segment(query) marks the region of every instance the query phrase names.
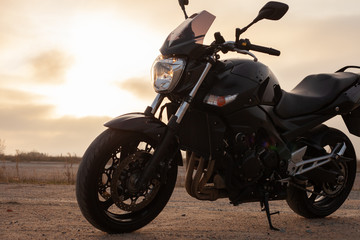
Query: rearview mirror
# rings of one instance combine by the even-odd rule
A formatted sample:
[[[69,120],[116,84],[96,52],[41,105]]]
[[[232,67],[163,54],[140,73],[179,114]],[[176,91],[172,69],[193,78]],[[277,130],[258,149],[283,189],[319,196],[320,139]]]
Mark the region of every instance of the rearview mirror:
[[[263,19],[274,20],[278,20],[282,18],[286,13],[288,11],[289,7],[288,5],[280,2],[271,1],[266,4],[263,7],[259,12],[258,16],[254,19],[254,23],[259,21]]]
[[[178,0],[180,6],[182,7],[186,5],[188,5],[189,1],[187,0]]]
[[[185,5],[188,5],[189,3],[189,1],[187,0],[178,0],[180,6],[183,12],[184,12],[185,18],[186,20],[188,17],[188,16],[185,9]]]

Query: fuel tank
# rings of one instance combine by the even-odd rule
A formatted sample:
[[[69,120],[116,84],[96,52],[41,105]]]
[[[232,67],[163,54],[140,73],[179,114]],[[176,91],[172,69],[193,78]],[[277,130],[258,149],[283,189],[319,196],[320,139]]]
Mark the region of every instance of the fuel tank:
[[[202,102],[207,105],[224,112],[232,112],[247,107],[258,105],[268,105],[273,106],[277,104],[281,96],[281,91],[278,80],[268,67],[262,63],[244,59],[230,59],[223,61],[222,70],[218,69],[216,74],[211,77],[216,79],[211,85],[210,89]]]

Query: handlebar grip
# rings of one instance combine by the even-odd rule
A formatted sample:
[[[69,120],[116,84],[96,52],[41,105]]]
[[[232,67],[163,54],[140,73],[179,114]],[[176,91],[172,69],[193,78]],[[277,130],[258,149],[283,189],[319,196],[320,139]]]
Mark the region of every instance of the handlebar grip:
[[[261,46],[251,44],[249,48],[251,50],[257,51],[260,52],[266,53],[270,55],[279,56],[281,52],[278,50],[271,48],[269,48]]]

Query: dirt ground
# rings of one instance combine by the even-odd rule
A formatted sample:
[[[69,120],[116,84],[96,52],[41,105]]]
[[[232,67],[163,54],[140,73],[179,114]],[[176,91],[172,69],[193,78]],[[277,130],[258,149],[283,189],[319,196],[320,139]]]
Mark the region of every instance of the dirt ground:
[[[291,211],[284,201],[270,202],[271,211],[280,211],[280,215],[273,215],[272,219],[275,226],[282,230],[278,232],[269,230],[265,213],[260,211],[259,203],[247,203],[234,208],[226,199],[210,202],[199,201],[188,196],[183,188],[176,188],[173,195],[165,209],[155,220],[145,227],[131,234],[110,235],[97,230],[84,219],[77,205],[74,185],[45,185],[23,184],[0,184],[0,239],[4,240],[27,239],[96,239],[104,240],[113,239],[300,239],[358,239],[360,235],[360,190],[354,190],[341,208],[330,216],[324,219],[315,219],[311,220],[300,217]]]

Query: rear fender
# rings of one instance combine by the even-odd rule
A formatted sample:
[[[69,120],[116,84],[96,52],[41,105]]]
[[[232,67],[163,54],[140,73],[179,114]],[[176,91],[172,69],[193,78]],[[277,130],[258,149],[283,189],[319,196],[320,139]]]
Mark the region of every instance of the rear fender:
[[[325,114],[336,115],[343,114],[347,114],[352,111],[353,111],[359,107],[360,107],[360,75],[358,75],[358,78],[354,85],[349,88],[338,96],[335,101],[323,110],[322,109],[319,113]]]
[[[126,131],[130,131],[143,133],[148,136],[155,140],[159,141],[164,135],[168,126],[156,118],[151,116],[147,116],[142,113],[129,113],[117,117],[105,123],[104,126],[108,127],[108,128]]]
[[[347,114],[342,115],[344,121],[350,133],[354,134],[356,136],[360,137],[360,107],[358,107],[358,108],[352,111]]]

